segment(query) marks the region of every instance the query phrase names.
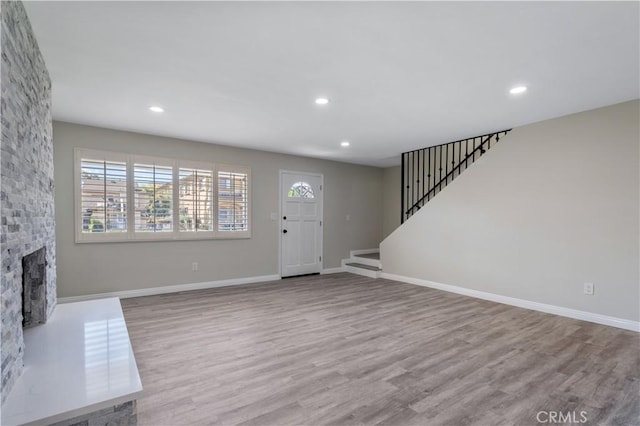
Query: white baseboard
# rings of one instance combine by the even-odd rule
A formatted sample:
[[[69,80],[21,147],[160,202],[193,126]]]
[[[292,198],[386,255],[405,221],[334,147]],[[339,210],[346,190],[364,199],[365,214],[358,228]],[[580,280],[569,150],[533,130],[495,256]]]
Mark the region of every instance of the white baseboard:
[[[56,299],[58,303],[65,303],[89,300],[111,297],[127,298],[147,296],[187,291],[248,284],[279,280],[282,278],[278,275],[264,275],[251,277],[232,279],[195,283],[157,287],[141,289],[119,291],[113,292],[78,296],[64,297]]]
[[[439,283],[421,279],[403,276],[381,272],[381,278],[398,281],[445,291],[514,306],[557,315],[570,318],[591,322],[638,332],[640,332],[640,322],[599,314],[553,305],[536,302],[480,291],[457,286]]]
[[[329,268],[323,269],[320,273],[321,275],[339,273],[344,272],[344,271],[343,267],[335,267],[333,268]]]

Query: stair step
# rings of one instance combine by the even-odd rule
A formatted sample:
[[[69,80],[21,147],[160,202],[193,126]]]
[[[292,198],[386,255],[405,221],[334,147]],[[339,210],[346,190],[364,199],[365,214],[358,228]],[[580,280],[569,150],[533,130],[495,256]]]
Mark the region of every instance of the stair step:
[[[350,258],[345,260],[345,262],[361,264],[382,269],[382,264],[380,260],[380,254],[378,249],[371,249],[367,250],[359,250],[350,252]]]
[[[350,253],[350,258],[342,260],[343,271],[373,278],[379,278],[382,273],[382,265],[380,259],[379,249],[374,249],[352,250]]]
[[[380,253],[378,252],[374,253],[362,254],[356,254],[352,256],[354,257],[364,258],[367,259],[380,260]]]
[[[376,271],[377,272],[382,270],[378,267],[368,265],[359,263],[346,263],[347,266],[364,269],[372,271]]]

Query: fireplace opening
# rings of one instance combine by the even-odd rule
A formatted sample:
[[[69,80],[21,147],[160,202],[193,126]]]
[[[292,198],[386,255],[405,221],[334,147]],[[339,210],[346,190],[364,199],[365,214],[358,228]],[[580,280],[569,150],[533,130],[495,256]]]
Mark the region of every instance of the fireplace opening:
[[[47,318],[46,269],[47,264],[46,259],[46,246],[39,249],[23,257],[22,262],[23,277],[22,281],[23,319],[23,327],[28,328],[40,324],[44,324]]]

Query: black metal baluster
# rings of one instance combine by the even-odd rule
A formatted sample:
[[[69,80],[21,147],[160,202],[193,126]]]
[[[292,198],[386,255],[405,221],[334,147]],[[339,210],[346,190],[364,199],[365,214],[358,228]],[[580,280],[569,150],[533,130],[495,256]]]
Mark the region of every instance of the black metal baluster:
[[[405,187],[404,189],[405,183],[405,161],[406,153],[402,153],[401,164],[401,224],[404,223],[405,211]]]
[[[404,192],[406,193],[405,208],[405,219],[408,218],[408,213],[407,213],[409,205],[409,191],[410,187],[409,182],[409,175],[410,171],[409,166],[409,153],[407,153],[407,155],[405,159],[405,188]]]
[[[477,148],[477,138],[474,138],[473,147],[474,148],[473,153],[472,163],[474,162],[476,158]]]
[[[408,156],[408,153],[405,153],[405,157],[403,160],[403,186],[402,191],[404,202],[403,206],[404,208],[403,213],[403,217],[404,217],[406,210],[408,202],[408,193],[406,188],[407,182],[408,164],[407,160]]]
[[[437,147],[433,147],[432,150],[433,166],[432,171],[433,181],[431,191],[431,197],[433,197],[435,190],[437,179],[437,165],[436,167],[437,161]]]
[[[450,174],[449,167],[449,158],[450,152],[449,154],[451,143],[450,143],[448,144],[447,145],[446,153],[445,176],[445,187],[448,185],[449,181],[449,172]]]
[[[448,182],[448,167],[449,145],[451,144],[446,144],[445,157],[445,185],[443,186],[446,186]]]
[[[452,181],[455,177],[455,150],[456,144],[452,144],[452,148],[451,171],[451,179]]]
[[[427,170],[427,180],[429,184],[427,186],[427,201],[429,201],[429,194],[431,194],[431,170],[432,172],[431,165],[431,153],[432,149],[430,146],[427,152],[427,157],[428,161],[427,162],[429,165],[429,170]]]
[[[420,194],[420,199],[424,198],[424,178],[426,173],[427,165],[424,160],[426,159],[427,155],[426,149],[423,149],[422,152],[422,191]],[[424,200],[422,203],[423,207],[424,205]]]
[[[410,209],[412,205],[411,194],[411,185],[412,179],[411,175],[412,153],[410,152],[407,157],[407,207],[406,218],[408,219],[410,216]]]
[[[417,200],[417,195],[415,186],[416,186],[417,167],[416,166],[416,151],[413,152],[412,163],[413,170],[412,191],[412,207],[411,214],[414,214],[415,208],[415,203]]]
[[[409,171],[408,180],[409,196],[409,200],[407,212],[407,218],[410,217],[412,209],[413,203],[413,190],[412,186],[413,178],[413,152],[411,152],[409,158]]]
[[[461,160],[461,153],[462,143],[461,141],[458,145],[458,158],[457,169],[458,175],[460,174]]]
[[[412,215],[413,198],[413,152],[410,153],[409,167],[410,173],[408,179],[408,183],[410,190],[409,198],[408,211],[407,218],[408,218]]]
[[[412,187],[412,203],[411,214],[413,215],[415,211],[415,203],[417,200],[417,195],[415,185],[417,184],[415,183],[417,174],[416,161],[416,151],[413,151],[412,161],[413,175],[413,179],[411,183]]]
[[[431,198],[432,198],[435,192],[435,188],[437,180],[437,147],[432,147],[432,160],[433,164],[432,171],[432,177],[431,194]]]
[[[419,210],[420,208],[421,191],[420,188],[422,171],[421,162],[421,150],[417,152],[417,162],[418,164],[416,185],[417,185],[416,191],[417,197],[416,206],[416,210]]]
[[[466,140],[465,153],[465,169],[467,168],[468,164],[468,155],[469,139]]]
[[[421,200],[420,199],[420,151],[416,151],[417,163],[417,168],[416,193],[416,200]],[[419,210],[419,205],[418,201],[415,203],[417,204],[416,209]]]
[[[440,191],[442,186],[442,169],[443,171],[442,164],[442,145],[440,145],[439,162],[439,176],[438,187],[438,191]]]

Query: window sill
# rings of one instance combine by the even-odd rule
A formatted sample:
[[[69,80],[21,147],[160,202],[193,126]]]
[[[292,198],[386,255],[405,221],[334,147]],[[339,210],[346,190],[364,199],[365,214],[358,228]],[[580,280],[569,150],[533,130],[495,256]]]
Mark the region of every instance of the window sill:
[[[202,233],[198,235],[178,235],[180,236],[156,234],[129,236],[128,234],[123,236],[117,235],[102,235],[96,236],[88,234],[82,234],[82,236],[76,236],[75,243],[80,244],[111,243],[128,243],[151,242],[197,241],[208,240],[225,240],[250,239],[251,235],[249,231],[245,232],[229,233],[220,232],[216,233]]]

